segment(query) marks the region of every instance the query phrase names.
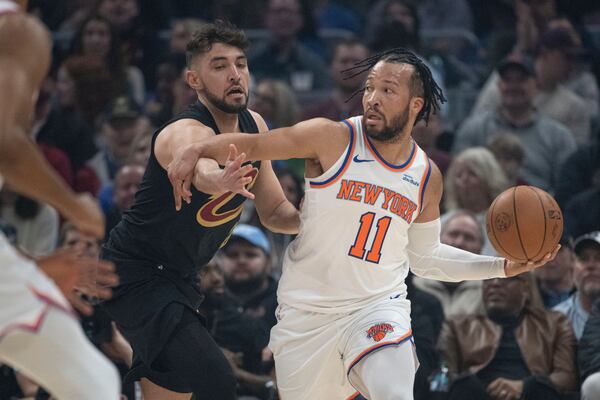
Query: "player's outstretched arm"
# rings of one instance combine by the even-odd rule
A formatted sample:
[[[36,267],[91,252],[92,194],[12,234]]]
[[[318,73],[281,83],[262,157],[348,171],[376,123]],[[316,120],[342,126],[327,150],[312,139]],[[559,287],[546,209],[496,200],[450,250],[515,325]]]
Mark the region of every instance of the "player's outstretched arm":
[[[442,194],[442,176],[437,166],[431,161],[432,170],[430,182],[425,193],[423,211],[408,230],[409,241],[407,249],[411,271],[418,276],[431,279],[454,282],[466,280],[480,280],[501,277],[510,277],[540,267],[555,257],[558,249],[549,254],[541,261],[520,264],[502,258],[478,255],[450,246],[440,243],[441,228],[439,206]]]
[[[231,191],[253,199],[254,195],[246,190],[245,186],[248,182],[248,178],[244,177],[252,166],[241,166],[244,157],[231,152],[225,165],[225,169],[221,169],[219,165],[213,158],[199,158],[194,166],[193,177],[193,185],[198,190],[210,194],[219,194]],[[158,134],[154,146],[155,155],[160,165],[166,170],[176,154],[191,144],[214,137],[215,133],[212,129],[193,119],[181,119],[167,126]],[[180,209],[181,204],[176,202],[176,208]]]
[[[264,160],[261,165],[260,172],[251,191],[256,194],[255,203],[256,210],[263,226],[274,232],[293,234],[297,234],[299,229],[300,221],[299,213],[295,206],[287,200],[280,183],[274,172],[270,161]],[[252,112],[260,131],[264,135],[268,130],[267,125],[259,114]],[[235,149],[235,146],[231,145],[230,146]]]
[[[190,145],[175,155],[168,167],[169,178],[173,186],[175,198],[183,199],[189,201],[190,195],[189,188],[191,184],[196,163],[199,158],[212,158],[221,163],[226,163],[229,153],[229,145],[233,144],[246,159],[253,160],[283,160],[293,158],[307,158],[320,160],[322,154],[337,146],[347,134],[347,129],[343,123],[318,118],[298,123],[291,127],[276,129],[260,135],[234,134],[221,134],[204,141]]]
[[[76,196],[47,162],[27,133],[35,100],[35,93],[46,74],[50,56],[50,43],[47,31],[36,19],[22,14],[14,14],[6,17],[0,29],[0,45],[3,50],[0,56],[0,129],[0,172],[15,191],[42,202],[50,204],[82,231],[99,238],[104,236],[104,221],[100,209],[87,198]],[[19,37],[20,41],[15,41],[14,37]]]

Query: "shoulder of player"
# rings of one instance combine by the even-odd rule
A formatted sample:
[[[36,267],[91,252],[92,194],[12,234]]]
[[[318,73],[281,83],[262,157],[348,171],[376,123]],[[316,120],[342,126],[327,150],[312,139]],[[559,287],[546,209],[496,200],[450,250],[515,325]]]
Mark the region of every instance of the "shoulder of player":
[[[250,109],[248,109],[258,127],[258,131],[262,133],[267,132],[269,129],[263,117],[258,113]]]
[[[40,51],[44,50],[49,51],[51,42],[49,30],[36,18],[21,12],[7,14],[3,17],[4,21],[0,30],[0,34],[9,40],[2,41],[3,52],[8,51],[12,49],[18,52],[22,50],[36,55],[36,51]],[[13,39],[18,37],[18,41]]]
[[[157,140],[164,141],[170,141],[176,134],[178,142],[179,141],[188,139],[194,141],[213,136],[216,134],[213,129],[203,124],[199,121],[191,118],[184,118],[173,122],[162,129],[158,136]]]
[[[439,168],[434,161],[429,158],[430,170],[430,175],[425,194],[427,196],[432,196],[435,198],[441,198],[443,191],[443,176]]]

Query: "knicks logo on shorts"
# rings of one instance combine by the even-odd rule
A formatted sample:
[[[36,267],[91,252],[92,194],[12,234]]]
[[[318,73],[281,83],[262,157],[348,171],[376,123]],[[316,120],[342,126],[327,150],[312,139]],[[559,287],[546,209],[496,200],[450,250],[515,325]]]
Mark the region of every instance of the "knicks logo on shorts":
[[[220,212],[223,207],[236,196],[236,193],[228,192],[220,195],[213,195],[198,211],[196,215],[197,222],[201,225],[207,227],[214,227],[228,222],[239,216],[243,208],[243,203],[231,210]],[[246,187],[249,191],[255,183],[258,172],[259,171],[255,168],[244,176],[253,178],[252,180]]]
[[[385,323],[381,323],[372,326],[368,329],[367,333],[367,337],[377,342],[381,341],[389,332],[395,331],[391,324]]]

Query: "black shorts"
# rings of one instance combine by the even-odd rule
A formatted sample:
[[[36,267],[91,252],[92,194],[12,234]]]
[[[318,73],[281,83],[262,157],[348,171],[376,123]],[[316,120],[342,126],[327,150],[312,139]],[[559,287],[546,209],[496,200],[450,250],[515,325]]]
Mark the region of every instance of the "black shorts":
[[[154,273],[150,269],[146,278],[123,284],[116,288],[114,298],[101,304],[133,347],[133,366],[125,378],[126,382],[138,380],[144,377],[158,385],[172,391],[184,393],[197,393],[196,398],[204,400],[232,400],[236,398],[236,383],[230,366],[220,349],[211,337],[204,324],[204,319],[196,312],[202,299],[190,284],[177,280],[162,267],[158,273]],[[113,259],[119,271],[124,265]]]

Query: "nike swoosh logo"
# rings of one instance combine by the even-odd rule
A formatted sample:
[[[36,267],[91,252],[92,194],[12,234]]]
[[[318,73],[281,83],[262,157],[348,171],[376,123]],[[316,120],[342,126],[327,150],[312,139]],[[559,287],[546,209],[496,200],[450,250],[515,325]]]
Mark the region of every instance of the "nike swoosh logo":
[[[353,159],[354,162],[359,163],[369,162],[373,162],[375,160],[369,159],[359,159],[357,154]]]

